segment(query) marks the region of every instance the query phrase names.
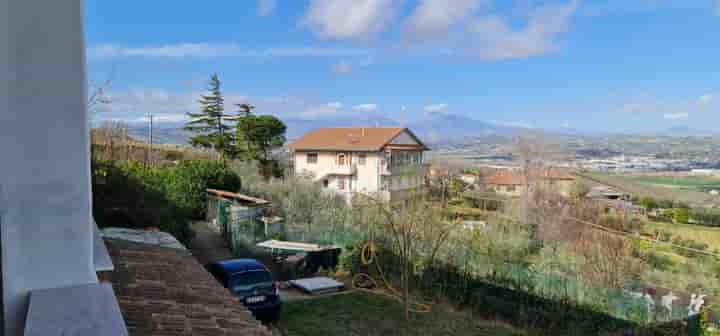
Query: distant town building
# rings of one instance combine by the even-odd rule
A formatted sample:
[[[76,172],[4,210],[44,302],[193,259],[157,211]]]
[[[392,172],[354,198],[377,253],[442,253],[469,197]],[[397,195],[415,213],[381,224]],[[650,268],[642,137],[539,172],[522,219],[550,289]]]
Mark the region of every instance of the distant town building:
[[[295,175],[309,175],[326,188],[342,195],[349,200],[357,193],[369,195],[388,201],[396,201],[406,199],[409,195],[423,186],[427,169],[424,163],[424,152],[429,149],[407,128],[391,127],[344,127],[340,128],[323,128],[307,133],[299,139],[291,144],[290,148],[293,152]]]
[[[572,186],[576,179],[570,169],[554,167],[536,168],[531,169],[526,173],[522,170],[500,170],[484,179],[485,189],[505,196],[516,197],[521,196],[539,187],[552,189],[564,196],[569,196]]]

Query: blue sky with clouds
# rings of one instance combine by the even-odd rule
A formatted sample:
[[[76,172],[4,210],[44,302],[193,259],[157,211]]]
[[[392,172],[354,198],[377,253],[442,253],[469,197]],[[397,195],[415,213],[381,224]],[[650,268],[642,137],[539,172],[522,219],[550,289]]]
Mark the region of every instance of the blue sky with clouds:
[[[554,1],[504,0],[219,0],[207,2],[171,1],[111,1],[87,0],[88,63],[92,82],[112,80],[110,105],[101,107],[98,119],[140,120],[151,111],[161,120],[181,121],[185,112],[198,109],[195,101],[213,71],[220,74],[228,103],[250,102],[258,106],[258,112],[304,119],[380,115],[403,121],[427,118],[436,113],[453,113],[496,123],[548,128],[568,127],[586,130],[652,131],[680,125],[720,131],[720,0],[560,0]]]

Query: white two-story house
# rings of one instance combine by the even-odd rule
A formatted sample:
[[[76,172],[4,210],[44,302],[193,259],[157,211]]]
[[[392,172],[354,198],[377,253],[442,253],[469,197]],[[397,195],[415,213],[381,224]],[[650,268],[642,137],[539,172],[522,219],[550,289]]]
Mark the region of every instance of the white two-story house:
[[[339,128],[322,128],[307,133],[289,146],[293,152],[295,175],[308,175],[328,189],[340,193],[349,200],[358,193],[372,196],[387,201],[398,201],[403,200],[423,187],[428,165],[424,165],[424,152],[429,149],[407,128],[395,127],[343,127]]]

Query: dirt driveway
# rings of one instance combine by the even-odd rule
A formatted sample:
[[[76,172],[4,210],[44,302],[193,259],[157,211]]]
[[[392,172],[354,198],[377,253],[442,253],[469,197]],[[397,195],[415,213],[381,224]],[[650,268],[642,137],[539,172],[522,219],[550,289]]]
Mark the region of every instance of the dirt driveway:
[[[216,261],[230,259],[235,257],[219,233],[215,232],[209,227],[207,222],[201,221],[197,221],[192,224],[191,228],[195,233],[195,237],[190,243],[189,247],[196,259],[203,265]]]

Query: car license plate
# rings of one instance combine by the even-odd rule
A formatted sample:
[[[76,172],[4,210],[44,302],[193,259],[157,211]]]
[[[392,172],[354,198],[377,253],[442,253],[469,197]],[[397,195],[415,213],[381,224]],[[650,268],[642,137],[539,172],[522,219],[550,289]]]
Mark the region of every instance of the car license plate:
[[[265,301],[266,297],[264,296],[253,296],[255,297],[250,297],[246,299],[246,302],[249,303],[256,303]]]

